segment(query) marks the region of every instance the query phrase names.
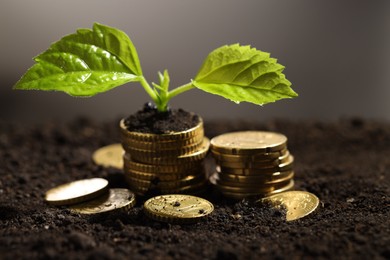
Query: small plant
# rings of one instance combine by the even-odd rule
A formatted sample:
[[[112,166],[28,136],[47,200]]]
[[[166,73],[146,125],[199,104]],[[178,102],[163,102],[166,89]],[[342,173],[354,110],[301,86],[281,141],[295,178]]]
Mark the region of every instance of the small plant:
[[[159,112],[167,111],[170,99],[190,89],[197,88],[213,94],[219,95],[238,103],[245,101],[260,105],[276,101],[280,99],[296,97],[298,95],[290,88],[291,84],[282,72],[285,66],[278,64],[276,59],[270,57],[269,53],[263,52],[249,46],[243,46],[236,44],[220,47],[210,53],[192,81],[169,91],[170,78],[167,69],[162,73],[158,72],[159,84],[154,83],[150,85],[143,75],[137,52],[129,37],[123,31],[100,24],[95,23],[92,30],[88,29],[79,29],[76,33],[66,36],[51,45],[49,49],[34,58],[36,62],[15,85],[13,89],[33,90],[62,91],[72,96],[87,97],[104,92],[129,82],[139,82],[154,102]]]

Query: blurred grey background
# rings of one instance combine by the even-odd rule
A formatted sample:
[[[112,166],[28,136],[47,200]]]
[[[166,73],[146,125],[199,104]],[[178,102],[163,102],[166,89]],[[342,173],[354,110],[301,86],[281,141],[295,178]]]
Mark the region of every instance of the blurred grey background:
[[[249,44],[261,50],[269,52],[286,66],[285,73],[300,96],[295,99],[284,100],[261,107],[250,104],[236,104],[217,96],[213,96],[195,89],[177,97],[171,102],[171,107],[181,107],[200,114],[206,119],[214,118],[260,120],[271,118],[286,118],[297,119],[314,118],[330,120],[348,116],[358,116],[386,120],[390,120],[390,1],[384,0],[367,1],[259,0],[212,0],[187,1],[183,0],[141,0],[137,1],[123,0],[69,0],[65,1],[45,0],[24,1],[20,0],[0,0],[0,15],[1,44],[0,53],[0,118],[7,120],[42,121],[48,119],[61,119],[68,120],[78,115],[85,115],[101,120],[108,120],[135,112],[149,99],[139,84],[131,83],[108,92],[87,99],[73,98],[63,93],[31,91],[12,91],[12,86],[33,63],[32,58],[49,47],[51,43],[58,40],[63,36],[75,32],[77,28],[90,28],[95,21],[122,29],[130,36],[137,49],[145,75],[149,81],[157,82],[157,71],[169,70],[173,87],[186,83],[194,77],[207,54],[221,45],[234,43]]]

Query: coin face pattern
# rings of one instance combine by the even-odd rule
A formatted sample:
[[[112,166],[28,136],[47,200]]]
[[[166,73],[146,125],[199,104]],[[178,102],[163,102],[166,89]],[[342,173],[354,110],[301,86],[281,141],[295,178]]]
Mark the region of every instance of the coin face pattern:
[[[119,169],[123,169],[123,157],[124,151],[121,144],[117,143],[106,146],[100,148],[93,153],[92,158],[95,163],[104,167],[111,167]]]
[[[135,194],[127,189],[123,189],[118,188],[114,189],[111,189],[105,194],[95,199],[78,204],[69,207],[74,212],[82,214],[95,214],[107,212],[117,210],[126,210],[134,206],[136,201],[135,198]]]
[[[243,131],[241,132],[235,132],[223,134],[212,139],[211,144],[214,151],[230,154],[240,154],[244,155],[248,153],[253,154],[257,152],[261,153],[277,151],[282,149],[285,147],[287,140],[286,136],[281,134],[272,132],[256,131]]]
[[[263,202],[269,202],[276,207],[280,207],[281,205],[287,209],[286,217],[286,221],[291,221],[302,218],[310,214],[315,211],[319,204],[319,200],[318,197],[311,193],[304,191],[289,191],[277,194],[266,197],[261,200]]]
[[[93,178],[91,179],[85,179],[72,182],[61,185],[51,189],[46,192],[45,199],[49,204],[54,205],[69,205],[86,201],[105,193],[108,185],[108,180],[101,178]]]
[[[146,215],[155,220],[160,221],[174,223],[186,223],[193,222],[200,219],[205,217],[213,212],[214,208],[212,203],[202,198],[194,196],[189,195],[177,194],[172,194],[170,195],[163,195],[154,197],[148,200],[144,204],[144,211]]]

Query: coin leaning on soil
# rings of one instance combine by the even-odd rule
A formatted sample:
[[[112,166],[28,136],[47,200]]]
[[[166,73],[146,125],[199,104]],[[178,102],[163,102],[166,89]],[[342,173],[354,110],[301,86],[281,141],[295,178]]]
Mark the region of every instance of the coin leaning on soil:
[[[286,210],[286,221],[292,221],[297,219],[302,218],[314,212],[319,205],[319,201],[318,197],[313,194],[309,192],[303,191],[288,191],[281,193],[269,196],[269,197],[262,198],[259,202],[264,203],[270,202],[274,207],[284,207]]]
[[[89,179],[83,179],[60,185],[51,189],[46,192],[45,197],[46,202],[52,205],[68,205],[75,204],[90,200],[94,198],[98,197],[103,194],[107,191],[108,183],[107,179],[99,178],[93,178]]]
[[[104,167],[112,167],[118,169],[123,169],[123,159],[124,149],[123,149],[121,144],[117,143],[105,146],[98,149],[93,153],[92,158],[95,164],[100,165]]]

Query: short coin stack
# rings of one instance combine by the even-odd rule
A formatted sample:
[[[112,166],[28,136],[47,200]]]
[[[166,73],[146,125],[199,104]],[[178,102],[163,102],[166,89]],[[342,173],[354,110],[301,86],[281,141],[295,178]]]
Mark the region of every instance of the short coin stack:
[[[204,187],[206,183],[206,179],[204,167],[204,159],[209,148],[210,142],[204,135],[203,121],[200,121],[198,125],[188,130],[169,134],[149,134],[129,131],[125,128],[123,119],[121,123],[122,144],[125,151],[124,158],[124,173],[131,190],[139,195],[148,195],[178,193],[196,193]]]
[[[216,137],[211,140],[211,151],[217,163],[217,170],[210,178],[211,183],[215,184],[218,190],[224,195],[231,198],[240,199],[253,196],[262,196],[282,192],[291,189],[294,185],[293,177],[294,173],[292,169],[294,159],[287,149],[287,137],[281,134],[272,132],[253,131],[237,132],[227,133]]]

